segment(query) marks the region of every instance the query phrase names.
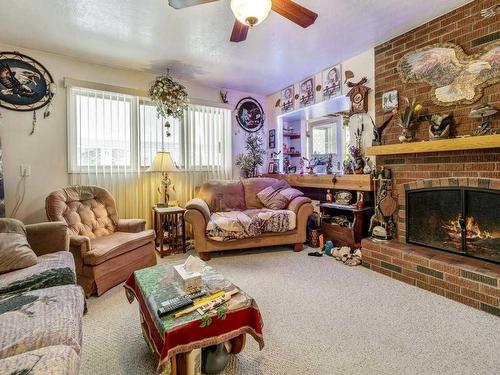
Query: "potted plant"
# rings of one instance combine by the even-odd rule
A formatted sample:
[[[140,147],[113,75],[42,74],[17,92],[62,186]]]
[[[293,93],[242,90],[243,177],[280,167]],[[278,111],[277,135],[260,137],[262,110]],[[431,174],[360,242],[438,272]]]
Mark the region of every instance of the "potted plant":
[[[149,94],[152,100],[156,105],[158,117],[172,117],[180,119],[183,117],[184,112],[188,107],[189,100],[187,92],[184,86],[173,80],[169,73],[167,73],[157,78],[149,90]]]
[[[416,121],[419,115],[423,108],[421,104],[416,104],[414,98],[410,105],[408,98],[402,96],[402,99],[406,106],[404,109],[399,110],[394,110],[396,117],[396,123],[402,128],[402,132],[398,139],[403,143],[410,142],[414,139],[414,136]]]
[[[263,141],[260,135],[256,133],[249,133],[246,140],[245,148],[247,152],[246,154],[238,154],[235,161],[235,165],[240,168],[240,173],[243,178],[249,178],[258,176],[258,167],[263,165],[264,161],[264,156],[266,152],[263,146]]]

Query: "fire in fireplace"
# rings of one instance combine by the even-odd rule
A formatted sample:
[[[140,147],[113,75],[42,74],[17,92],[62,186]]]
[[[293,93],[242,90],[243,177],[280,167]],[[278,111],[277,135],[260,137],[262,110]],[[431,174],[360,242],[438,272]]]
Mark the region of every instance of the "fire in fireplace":
[[[467,188],[433,188],[431,189],[421,189],[408,191],[406,196],[407,212],[407,242],[459,253],[500,263],[500,192],[492,190]]]

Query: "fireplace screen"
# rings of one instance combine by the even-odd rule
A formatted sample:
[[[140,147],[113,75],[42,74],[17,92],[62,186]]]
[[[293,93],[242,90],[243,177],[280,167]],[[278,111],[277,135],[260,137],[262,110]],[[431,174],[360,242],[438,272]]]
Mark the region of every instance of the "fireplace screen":
[[[457,188],[453,189],[447,188],[445,189],[424,189],[408,191],[406,196],[407,212],[407,242],[459,253],[500,263],[500,192],[478,189]]]

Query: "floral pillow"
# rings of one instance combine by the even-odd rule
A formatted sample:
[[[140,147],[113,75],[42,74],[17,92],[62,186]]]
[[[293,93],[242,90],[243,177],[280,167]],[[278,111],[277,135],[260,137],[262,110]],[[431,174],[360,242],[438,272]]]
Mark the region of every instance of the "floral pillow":
[[[279,210],[287,207],[291,200],[304,194],[300,191],[290,187],[286,181],[280,181],[264,189],[257,194],[257,197],[262,203],[266,208]]]

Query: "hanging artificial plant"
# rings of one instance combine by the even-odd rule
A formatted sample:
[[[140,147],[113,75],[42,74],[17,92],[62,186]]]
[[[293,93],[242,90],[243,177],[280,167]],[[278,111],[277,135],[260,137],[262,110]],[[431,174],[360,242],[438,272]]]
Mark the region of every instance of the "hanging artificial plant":
[[[156,105],[158,117],[172,117],[180,119],[183,117],[184,111],[188,108],[189,98],[185,87],[172,79],[168,71],[166,74],[157,78],[149,91],[150,97]]]

